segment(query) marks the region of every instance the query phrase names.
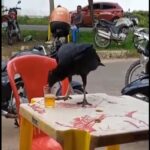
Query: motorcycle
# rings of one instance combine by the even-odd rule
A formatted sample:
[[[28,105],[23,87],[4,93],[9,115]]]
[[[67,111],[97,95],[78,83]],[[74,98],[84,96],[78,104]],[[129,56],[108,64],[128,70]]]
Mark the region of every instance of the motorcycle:
[[[96,45],[101,48],[106,48],[110,45],[112,40],[118,42],[125,41],[126,38],[128,34],[130,28],[131,30],[131,28],[135,29],[135,28],[138,24],[138,18],[133,16],[127,16],[120,18],[116,20],[113,22],[106,20],[103,19],[99,20],[95,20],[94,29],[96,32],[95,31],[95,36],[94,40]]]
[[[142,77],[132,82],[122,89],[121,93],[124,95],[129,95],[137,98],[144,101],[149,102],[149,95],[150,97],[149,92],[149,74],[147,74]]]
[[[137,17],[131,16],[126,16],[121,18],[120,18],[114,21],[116,24],[115,25],[116,27],[124,24],[123,29],[122,27],[122,32],[127,33],[128,33],[130,29],[132,31],[133,29],[133,32],[136,28],[139,22]]]
[[[126,39],[127,35],[126,33],[123,33],[123,27],[124,29],[123,25],[120,25],[116,27],[115,24],[117,23],[109,21],[102,19],[100,21],[99,19],[99,24],[97,29],[96,30],[95,34],[94,41],[96,45],[97,46],[101,48],[106,48],[110,45],[112,40],[117,42],[124,41]]]
[[[147,34],[149,34],[149,28],[138,28],[134,31],[133,35],[133,39],[134,47],[137,48],[137,46],[140,44],[138,43],[143,43],[145,40],[144,36]]]
[[[16,6],[16,7],[15,7],[8,9],[7,8],[3,10],[2,9],[2,13],[8,12],[8,14],[6,14],[2,15],[2,28],[5,30],[8,41],[8,44],[11,45],[13,44],[13,37],[16,37],[19,42],[21,39],[21,33],[19,25],[17,19],[17,10],[22,9],[18,7],[17,6],[17,5],[21,3],[21,1],[18,1]]]
[[[132,81],[127,84],[126,85],[122,90],[121,93],[124,95],[128,95],[133,96],[139,99],[143,100],[147,102],[149,102],[149,95],[150,97],[149,92],[149,59],[147,59],[145,67],[146,67],[145,70],[146,71],[141,73],[143,74],[139,77],[138,75],[138,78]],[[141,55],[147,56],[145,57],[149,57],[149,43],[148,43],[146,48],[144,48],[140,46],[138,46],[139,51],[143,54]]]
[[[136,79],[140,78],[141,77],[145,74],[148,74],[149,70],[148,68],[149,64],[149,35],[145,33],[142,37],[144,42],[139,42],[137,47],[137,52],[140,53],[140,59],[132,63],[128,69],[125,76],[125,85],[127,85]]]

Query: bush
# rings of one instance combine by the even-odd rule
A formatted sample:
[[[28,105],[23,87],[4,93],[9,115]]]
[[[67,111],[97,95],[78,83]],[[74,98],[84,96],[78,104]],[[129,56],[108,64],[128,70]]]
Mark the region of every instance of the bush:
[[[139,26],[144,27],[149,27],[149,12],[147,11],[133,11],[133,13],[131,13],[139,19]]]
[[[29,17],[27,16],[18,16],[18,20],[19,24],[23,24],[21,23],[26,24],[27,24],[27,23],[29,19]]]
[[[139,20],[139,25],[137,26],[144,27],[149,27],[149,11],[134,11],[130,13],[132,17],[133,16],[134,16],[138,18]],[[127,12],[126,12],[125,15],[129,13]]]
[[[19,16],[18,19],[19,24],[35,25],[47,25],[48,23],[48,16],[40,17],[41,18],[35,17],[23,16]],[[139,26],[144,27],[149,27],[149,11],[134,11],[130,13],[132,14],[131,15],[138,17],[139,21]],[[127,13],[126,11],[125,14]]]
[[[19,24],[33,25],[47,25],[48,23],[48,17],[47,16],[38,18],[39,17],[35,17],[23,16],[18,16],[18,20]]]

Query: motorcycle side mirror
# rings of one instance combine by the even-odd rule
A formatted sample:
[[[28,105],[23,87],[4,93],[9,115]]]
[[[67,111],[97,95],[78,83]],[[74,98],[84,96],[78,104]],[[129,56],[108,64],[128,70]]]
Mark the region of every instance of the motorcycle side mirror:
[[[20,4],[22,2],[19,0],[17,4]]]

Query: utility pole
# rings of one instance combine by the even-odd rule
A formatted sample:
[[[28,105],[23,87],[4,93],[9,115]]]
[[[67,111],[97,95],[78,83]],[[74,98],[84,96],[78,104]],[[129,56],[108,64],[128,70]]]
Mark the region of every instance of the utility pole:
[[[54,9],[54,0],[49,0],[49,5],[50,13],[49,17]],[[48,42],[51,38],[50,25],[51,24],[48,24]]]
[[[88,0],[89,5],[90,9],[90,14],[92,21],[92,27],[94,24],[94,20],[93,7],[93,0]]]
[[[50,10],[50,16],[52,11],[53,11],[54,7],[54,0],[49,0]]]

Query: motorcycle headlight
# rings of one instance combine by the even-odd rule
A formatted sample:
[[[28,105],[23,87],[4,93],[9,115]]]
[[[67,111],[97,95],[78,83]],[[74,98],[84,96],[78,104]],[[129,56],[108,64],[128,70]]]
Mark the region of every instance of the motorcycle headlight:
[[[139,22],[138,18],[135,18],[136,25],[140,24],[139,23]]]

